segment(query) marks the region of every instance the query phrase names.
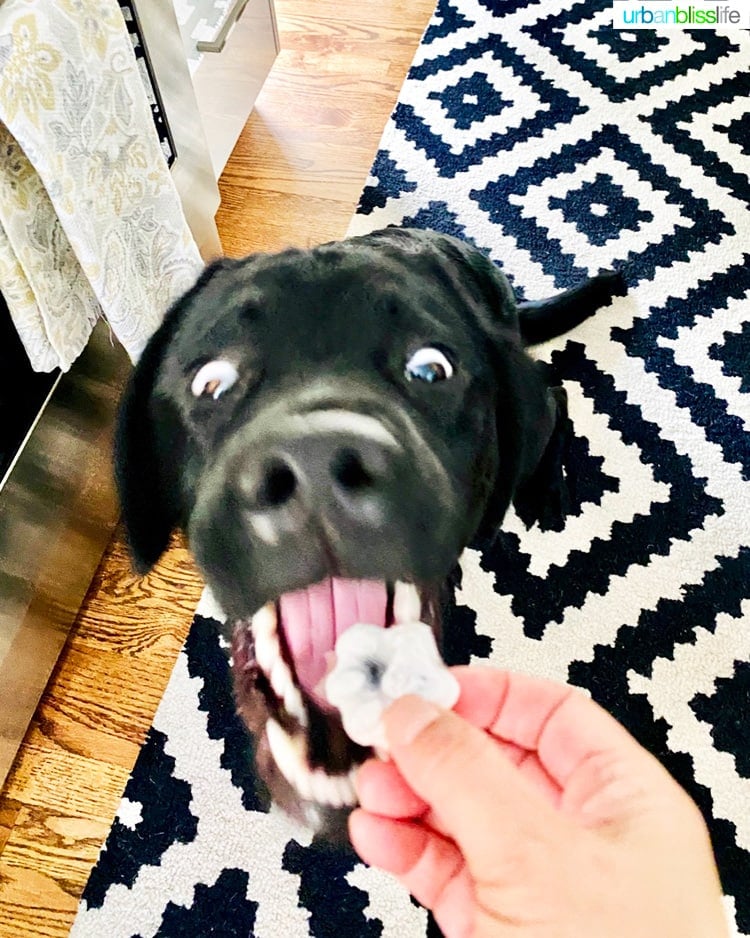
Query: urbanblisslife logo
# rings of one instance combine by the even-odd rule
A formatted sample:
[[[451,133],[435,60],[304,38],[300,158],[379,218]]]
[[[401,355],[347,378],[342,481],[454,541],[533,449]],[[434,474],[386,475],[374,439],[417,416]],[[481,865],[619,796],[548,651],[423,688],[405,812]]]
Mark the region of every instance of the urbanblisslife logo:
[[[746,0],[734,0],[730,2],[696,3],[679,2],[679,0],[614,0],[612,26],[617,29],[685,29],[750,28],[750,3]]]

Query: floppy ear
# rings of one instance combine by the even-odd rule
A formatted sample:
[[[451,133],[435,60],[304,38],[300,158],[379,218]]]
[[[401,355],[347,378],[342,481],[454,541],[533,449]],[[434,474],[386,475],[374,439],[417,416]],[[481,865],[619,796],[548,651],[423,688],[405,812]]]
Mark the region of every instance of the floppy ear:
[[[434,232],[413,233],[419,242],[430,244],[458,270],[461,282],[475,299],[474,309],[477,324],[493,345],[496,355],[496,372],[499,384],[496,422],[500,453],[500,467],[480,530],[480,538],[494,537],[511,502],[527,528],[537,523],[545,530],[561,530],[570,505],[570,494],[564,470],[573,433],[564,388],[555,385],[549,367],[528,357],[523,348],[566,333],[628,290],[621,272],[603,272],[562,293],[542,301],[517,303],[507,278],[489,258],[466,242]]]
[[[519,517],[528,528],[538,522],[543,529],[561,529],[569,500],[563,467],[570,431],[570,423],[567,416],[567,398],[563,388],[549,386],[545,365],[530,358],[518,342],[501,342],[497,348],[495,371],[497,382],[495,420],[498,451],[498,467],[477,535],[477,546],[495,540],[511,502]]]
[[[547,392],[551,427],[546,443],[536,461],[533,470],[520,481],[513,498],[514,507],[518,515],[528,528],[537,522],[543,530],[562,530],[570,504],[570,495],[564,470],[568,448],[572,434],[572,425],[567,413],[567,395],[563,387],[550,387]]]
[[[135,567],[139,573],[146,573],[156,562],[166,547],[178,518],[177,481],[173,475],[184,441],[172,438],[169,454],[165,453],[165,442],[160,434],[169,422],[158,418],[153,402],[154,384],[162,358],[173,332],[165,322],[152,338],[134,369],[120,405],[115,436],[115,476],[127,538]]]
[[[184,509],[179,474],[187,442],[184,425],[175,405],[164,395],[157,395],[155,388],[164,355],[194,294],[202,288],[218,269],[231,263],[220,259],[205,269],[193,287],[173,305],[152,337],[134,368],[120,404],[115,433],[115,478],[128,542],[137,571],[144,574],[154,565],[167,546],[172,532],[178,526]]]

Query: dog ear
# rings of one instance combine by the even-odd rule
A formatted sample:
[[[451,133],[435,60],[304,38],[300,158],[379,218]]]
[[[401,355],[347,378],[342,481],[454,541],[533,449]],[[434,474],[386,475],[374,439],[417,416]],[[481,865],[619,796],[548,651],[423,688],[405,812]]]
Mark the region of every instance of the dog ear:
[[[537,523],[544,529],[560,529],[566,514],[569,500],[563,468],[571,429],[567,413],[567,401],[564,388],[548,386],[547,366],[531,359],[518,342],[506,342],[505,347],[498,348],[495,370],[497,380],[495,421],[498,458],[497,469],[477,537],[477,547],[491,543],[497,535],[511,502],[519,517],[528,528]]]
[[[567,395],[563,387],[551,387],[548,391],[549,408],[548,412],[552,424],[547,441],[532,470],[520,482],[513,496],[513,505],[519,517],[528,528],[537,523],[544,530],[562,530],[570,505],[570,497],[565,475],[566,456],[573,431],[567,411]]]
[[[154,565],[167,546],[178,517],[176,478],[172,477],[182,448],[182,439],[171,439],[171,452],[167,453],[160,434],[170,422],[159,418],[153,403],[154,384],[162,357],[174,331],[164,323],[146,347],[132,374],[121,401],[115,433],[115,477],[127,539],[136,570],[143,575]],[[171,421],[174,427],[180,427],[179,422]]]
[[[166,548],[173,530],[177,527],[183,510],[179,472],[186,444],[185,428],[174,404],[166,397],[154,391],[165,353],[193,296],[204,286],[217,270],[229,264],[222,258],[206,268],[192,288],[174,304],[146,346],[131,375],[120,404],[115,431],[114,459],[116,484],[128,543],[136,570],[143,575],[153,566]]]

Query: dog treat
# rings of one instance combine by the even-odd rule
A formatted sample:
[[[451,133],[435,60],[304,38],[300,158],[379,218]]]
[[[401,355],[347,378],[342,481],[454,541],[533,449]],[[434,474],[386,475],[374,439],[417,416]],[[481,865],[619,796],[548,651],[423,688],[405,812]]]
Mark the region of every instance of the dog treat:
[[[441,659],[432,629],[422,622],[393,625],[387,629],[371,624],[354,624],[339,637],[335,647],[335,666],[325,680],[325,692],[328,702],[339,709],[345,732],[354,742],[386,752],[388,748],[380,718],[387,706],[401,696],[415,694],[446,708],[452,708],[458,699],[460,690],[458,682]]]

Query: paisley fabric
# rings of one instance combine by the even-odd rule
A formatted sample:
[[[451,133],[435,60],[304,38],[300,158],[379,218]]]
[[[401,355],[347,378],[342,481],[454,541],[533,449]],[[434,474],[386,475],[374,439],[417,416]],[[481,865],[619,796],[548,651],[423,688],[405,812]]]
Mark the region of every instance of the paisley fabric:
[[[68,369],[84,346],[96,320],[103,315],[132,358],[137,356],[173,298],[189,285],[203,264],[186,222],[154,126],[153,117],[120,8],[116,0],[5,0],[0,6],[0,289],[35,370]]]

